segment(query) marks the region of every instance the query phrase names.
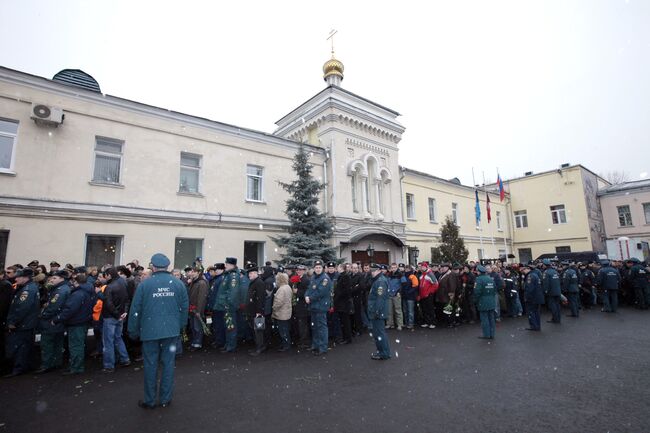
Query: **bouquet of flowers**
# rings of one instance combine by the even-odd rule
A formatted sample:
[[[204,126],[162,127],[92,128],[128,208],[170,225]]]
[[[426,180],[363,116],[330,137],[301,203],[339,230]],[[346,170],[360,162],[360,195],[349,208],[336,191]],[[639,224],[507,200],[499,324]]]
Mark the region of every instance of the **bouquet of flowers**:
[[[201,314],[197,314],[197,309],[195,305],[190,305],[189,309],[189,313],[195,316],[199,321],[204,335],[209,336],[211,335],[211,330],[203,318]]]

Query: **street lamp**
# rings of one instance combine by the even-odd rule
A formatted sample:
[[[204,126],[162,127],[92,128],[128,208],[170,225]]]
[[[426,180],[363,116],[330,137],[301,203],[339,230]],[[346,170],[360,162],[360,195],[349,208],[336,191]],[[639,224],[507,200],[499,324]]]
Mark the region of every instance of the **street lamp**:
[[[419,256],[419,250],[417,246],[416,246],[412,248],[412,252],[416,262]]]
[[[372,243],[370,243],[367,248],[366,251],[371,260],[374,255],[375,250],[374,249]]]

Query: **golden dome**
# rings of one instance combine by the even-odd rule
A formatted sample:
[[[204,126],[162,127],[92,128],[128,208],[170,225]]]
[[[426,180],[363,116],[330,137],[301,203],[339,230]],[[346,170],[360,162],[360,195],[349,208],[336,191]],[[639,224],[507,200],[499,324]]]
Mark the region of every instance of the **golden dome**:
[[[327,77],[333,75],[339,76],[342,80],[344,69],[344,65],[332,55],[331,59],[324,63],[323,67],[324,79],[327,80]]]

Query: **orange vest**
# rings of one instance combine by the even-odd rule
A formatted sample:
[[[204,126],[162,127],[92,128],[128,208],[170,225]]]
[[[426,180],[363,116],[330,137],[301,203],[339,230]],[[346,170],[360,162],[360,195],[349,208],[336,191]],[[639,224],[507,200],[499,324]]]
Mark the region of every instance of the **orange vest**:
[[[95,304],[93,308],[93,321],[97,322],[98,321],[100,320],[100,317],[103,305],[103,301],[99,299],[98,299]],[[100,288],[100,289],[103,294],[105,287],[106,289],[106,284]]]

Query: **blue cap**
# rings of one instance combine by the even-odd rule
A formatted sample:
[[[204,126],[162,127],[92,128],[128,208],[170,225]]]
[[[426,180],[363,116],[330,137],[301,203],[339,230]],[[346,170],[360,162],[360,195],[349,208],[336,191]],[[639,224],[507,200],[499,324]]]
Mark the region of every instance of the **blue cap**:
[[[608,266],[610,265],[610,261],[608,260],[601,260],[600,263],[602,266]]]
[[[151,258],[151,263],[154,267],[159,268],[166,268],[170,265],[170,261],[168,257],[161,253],[155,253]]]
[[[542,262],[542,264],[546,266],[550,266],[551,264],[551,260],[549,259],[543,259]]]
[[[476,269],[477,269],[478,272],[482,273],[486,273],[487,271],[487,270],[484,266],[480,265],[478,265]]]

